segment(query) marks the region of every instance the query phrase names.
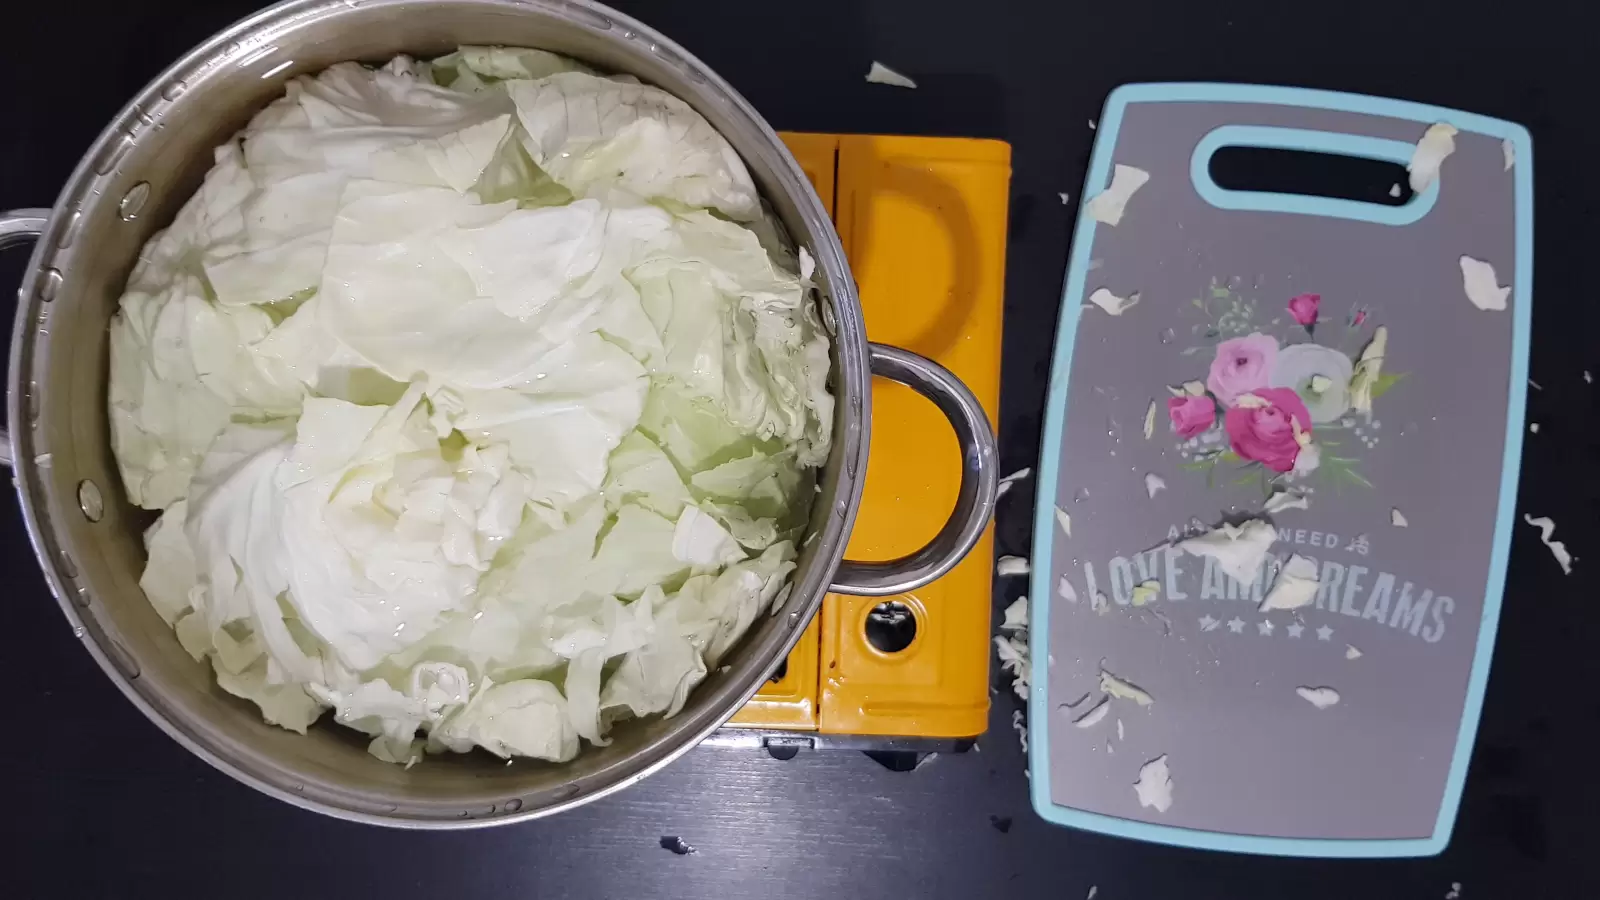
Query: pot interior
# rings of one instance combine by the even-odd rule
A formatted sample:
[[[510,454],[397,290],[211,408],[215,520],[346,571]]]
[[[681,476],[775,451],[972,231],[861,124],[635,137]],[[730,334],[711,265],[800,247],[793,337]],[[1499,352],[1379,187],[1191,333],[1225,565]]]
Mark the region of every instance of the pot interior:
[[[348,818],[417,827],[485,824],[552,812],[626,785],[673,758],[734,712],[784,656],[816,609],[839,558],[859,491],[854,473],[864,470],[865,345],[853,289],[835,233],[810,187],[770,129],[727,86],[663,37],[598,6],[548,0],[302,0],[260,13],[199,48],[141,94],[108,129],[64,192],[34,257],[35,265],[22,297],[13,361],[12,422],[30,422],[16,437],[21,492],[37,549],[65,610],[112,678],[153,720],[195,752],[249,784],[292,802]],[[803,549],[788,601],[758,623],[676,717],[619,723],[607,748],[589,748],[567,765],[518,760],[511,766],[484,753],[434,755],[409,770],[368,756],[366,736],[323,720],[305,737],[265,724],[254,706],[220,691],[206,665],[193,662],[137,586],[145,559],[141,535],[154,516],[127,503],[110,447],[107,417],[108,323],[142,244],[170,221],[212,165],[211,152],[282,92],[286,80],[348,59],[380,63],[398,54],[438,56],[464,43],[535,47],[575,56],[603,70],[630,73],[688,100],[732,142],[790,234],[815,255],[827,318],[838,323],[833,348],[834,444],[810,523],[817,539]]]

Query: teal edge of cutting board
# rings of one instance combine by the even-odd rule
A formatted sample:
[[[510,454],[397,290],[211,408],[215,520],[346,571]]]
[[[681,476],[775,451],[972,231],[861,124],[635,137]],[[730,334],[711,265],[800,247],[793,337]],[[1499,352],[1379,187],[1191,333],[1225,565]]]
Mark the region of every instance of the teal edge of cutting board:
[[[1515,263],[1512,348],[1506,430],[1495,528],[1482,617],[1460,728],[1433,834],[1425,837],[1398,839],[1315,839],[1233,834],[1145,823],[1058,805],[1051,800],[1048,653],[1032,654],[1029,741],[1032,803],[1038,815],[1053,823],[1124,837],[1193,848],[1276,855],[1318,857],[1412,857],[1438,854],[1449,842],[1477,729],[1501,605],[1515,504],[1522,443],[1532,301],[1533,225],[1532,140],[1526,129],[1514,123],[1430,105],[1338,92],[1254,85],[1177,83],[1125,85],[1111,93],[1103,113],[1082,197],[1089,198],[1108,186],[1116,138],[1128,104],[1151,102],[1198,102],[1267,104],[1351,112],[1412,121],[1424,126],[1444,121],[1460,129],[1510,141],[1514,154],[1515,217]],[[1048,393],[1035,516],[1030,611],[1031,635],[1049,635],[1054,512],[1069,379],[1078,320],[1075,308],[1084,294],[1095,223],[1082,203],[1066,277]],[[1313,215],[1340,215],[1338,200],[1281,195],[1265,202],[1278,210]],[[1422,197],[1430,206],[1437,183]],[[1324,134],[1318,146],[1304,149],[1327,150]]]

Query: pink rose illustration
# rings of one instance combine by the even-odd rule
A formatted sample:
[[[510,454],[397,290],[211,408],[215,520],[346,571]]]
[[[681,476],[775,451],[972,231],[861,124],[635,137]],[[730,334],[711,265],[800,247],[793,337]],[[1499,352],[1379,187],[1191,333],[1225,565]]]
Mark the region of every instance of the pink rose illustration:
[[[1206,385],[1224,406],[1232,406],[1238,395],[1266,387],[1278,351],[1278,343],[1272,336],[1254,333],[1248,336],[1222,341],[1217,348],[1217,354],[1211,365]]]
[[[1277,472],[1286,472],[1292,470],[1302,447],[1295,425],[1306,435],[1310,435],[1311,423],[1309,411],[1294,390],[1287,388],[1261,388],[1250,393],[1260,401],[1236,406],[1225,411],[1224,426],[1234,452],[1243,459],[1260,463]]]
[[[1214,401],[1208,396],[1199,396],[1188,395],[1181,397],[1172,397],[1168,399],[1167,404],[1173,431],[1181,438],[1186,439],[1199,435],[1209,429],[1215,421],[1216,413]]]
[[[1318,312],[1321,298],[1319,294],[1306,293],[1296,296],[1289,301],[1287,309],[1296,322],[1310,331],[1318,321]]]

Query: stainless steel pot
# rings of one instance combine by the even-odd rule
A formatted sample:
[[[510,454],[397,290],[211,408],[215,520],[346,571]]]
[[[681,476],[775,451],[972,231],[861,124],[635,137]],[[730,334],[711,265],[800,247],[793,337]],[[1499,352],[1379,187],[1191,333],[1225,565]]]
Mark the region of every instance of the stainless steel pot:
[[[629,785],[669,763],[725,721],[751,696],[797,640],[827,591],[879,596],[906,591],[940,576],[972,547],[990,518],[996,494],[995,439],[978,401],[949,372],[920,356],[866,342],[856,290],[836,233],[803,173],[766,122],[718,76],[671,41],[625,16],[584,0],[292,0],[249,18],[210,39],[164,72],[119,113],[76,169],[53,210],[19,210],[0,219],[0,246],[38,237],[18,305],[9,369],[9,454],[29,534],[46,576],[75,632],[115,684],[159,727],[208,762],[253,787],[297,805],[350,820],[417,828],[473,827],[537,817],[573,807]],[[756,624],[721,669],[699,686],[680,715],[619,724],[609,747],[587,749],[569,765],[503,764],[483,754],[435,757],[409,770],[379,761],[364,752],[365,737],[324,723],[305,737],[264,724],[255,708],[218,690],[208,669],[189,658],[137,585],[144,562],[141,534],[151,515],[126,502],[110,447],[107,415],[108,323],[141,245],[171,218],[211,165],[211,151],[282,91],[286,79],[346,60],[383,61],[399,53],[438,56],[464,43],[548,48],[656,84],[688,101],[731,141],[795,240],[811,249],[836,334],[833,348],[834,442],[791,593],[782,607]],[[925,549],[899,560],[877,564],[841,561],[859,500],[868,447],[870,373],[908,384],[940,406],[960,438],[964,470],[954,515]]]

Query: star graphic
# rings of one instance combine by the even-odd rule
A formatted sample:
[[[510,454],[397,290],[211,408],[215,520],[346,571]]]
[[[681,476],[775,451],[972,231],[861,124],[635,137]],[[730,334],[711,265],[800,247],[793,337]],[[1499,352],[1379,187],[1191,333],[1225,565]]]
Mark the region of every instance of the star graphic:
[[[1269,636],[1273,634],[1274,628],[1273,623],[1269,620],[1263,620],[1257,624],[1258,631],[1261,636]]]
[[[1304,630],[1304,626],[1297,622],[1287,625],[1287,630],[1289,638],[1300,638]]]
[[[1319,641],[1329,641],[1333,633],[1333,629],[1331,627],[1324,625],[1315,630]]]
[[[1235,617],[1227,622],[1230,632],[1237,634],[1242,633],[1243,628],[1246,623],[1237,617]]]
[[[1199,624],[1203,632],[1209,632],[1215,630],[1221,622],[1207,614],[1199,619]]]

